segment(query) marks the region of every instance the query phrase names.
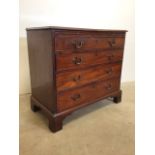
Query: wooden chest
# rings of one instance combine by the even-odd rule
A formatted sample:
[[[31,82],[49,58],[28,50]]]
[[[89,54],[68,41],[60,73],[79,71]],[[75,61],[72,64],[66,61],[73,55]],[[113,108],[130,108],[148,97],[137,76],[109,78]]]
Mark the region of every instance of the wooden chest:
[[[76,28],[54,27],[42,27],[40,28],[27,28],[27,36],[29,56],[30,69],[32,93],[31,100],[31,107],[33,111],[42,110],[49,119],[49,128],[54,132],[62,129],[63,119],[69,114],[78,109],[90,104],[106,98],[111,97],[116,104],[121,101],[120,81],[125,37],[126,30],[107,30],[85,29]]]

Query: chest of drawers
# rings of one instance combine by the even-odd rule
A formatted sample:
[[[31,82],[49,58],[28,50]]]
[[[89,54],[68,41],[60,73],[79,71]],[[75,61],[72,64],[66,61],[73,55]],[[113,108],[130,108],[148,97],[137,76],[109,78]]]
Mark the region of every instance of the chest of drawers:
[[[49,120],[49,128],[54,132],[62,129],[63,119],[68,115],[74,111],[85,106],[106,98],[111,97],[115,103],[121,102],[121,97],[120,82],[122,65],[125,36],[126,30],[107,30],[85,29],[74,28],[56,27],[42,27],[40,28],[27,28],[27,39],[28,43],[29,59],[32,91],[31,102],[31,108],[34,112],[42,110]]]

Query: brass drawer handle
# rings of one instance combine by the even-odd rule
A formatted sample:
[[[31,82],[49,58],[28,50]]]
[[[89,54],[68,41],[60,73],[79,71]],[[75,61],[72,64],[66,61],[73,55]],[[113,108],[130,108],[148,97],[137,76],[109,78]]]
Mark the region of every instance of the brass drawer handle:
[[[82,48],[83,44],[84,46],[84,41],[80,40],[75,40],[77,41],[72,41],[72,44],[76,47],[74,48],[79,48],[77,49]]]
[[[112,88],[112,84],[110,83],[105,87],[107,90],[111,90]]]
[[[82,60],[81,57],[74,57],[73,59],[73,63],[76,64],[81,64]]]
[[[80,94],[76,94],[72,96],[71,95],[71,99],[75,101],[76,101],[81,98],[81,95]]]
[[[80,81],[81,77],[79,74],[78,76],[74,77],[73,76],[73,81],[77,82]]]
[[[110,46],[110,47],[114,47],[116,45],[116,41],[114,37],[112,40],[108,41],[108,42]]]

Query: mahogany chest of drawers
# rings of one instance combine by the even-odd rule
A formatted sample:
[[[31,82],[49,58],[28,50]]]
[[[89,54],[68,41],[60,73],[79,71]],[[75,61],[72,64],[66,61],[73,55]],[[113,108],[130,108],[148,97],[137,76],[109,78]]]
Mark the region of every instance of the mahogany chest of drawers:
[[[63,119],[72,112],[82,107],[106,98],[111,97],[116,104],[121,101],[120,81],[125,37],[126,30],[107,30],[85,29],[76,28],[54,27],[42,27],[40,28],[27,28],[27,36],[29,56],[30,69],[32,93],[31,100],[31,108],[34,112],[42,110],[49,120],[49,128],[54,132],[62,129]]]

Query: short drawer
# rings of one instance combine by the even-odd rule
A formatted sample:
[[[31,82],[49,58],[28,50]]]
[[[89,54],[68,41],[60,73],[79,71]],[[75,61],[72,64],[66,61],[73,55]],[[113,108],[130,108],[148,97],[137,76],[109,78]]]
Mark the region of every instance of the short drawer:
[[[109,37],[99,36],[75,35],[57,35],[55,39],[55,48],[56,52],[58,51],[67,52],[69,50],[75,51],[75,52],[79,50],[94,49],[115,49],[122,48],[123,50],[124,44],[124,37]]]
[[[70,71],[61,72],[57,74],[56,75],[56,79],[57,91],[61,91],[70,89],[70,88],[82,86],[82,85],[90,83],[96,81],[100,80],[104,80],[112,78],[118,78],[120,77],[121,69],[121,63],[115,63],[117,64],[101,65],[85,69],[80,70],[82,69],[72,71],[68,70]]]
[[[104,97],[111,93],[119,90],[120,79],[114,79],[113,80],[109,80],[101,82],[93,83],[89,85],[85,86],[84,87],[71,90],[59,93],[57,97],[57,107],[59,112],[66,110],[70,108],[75,107],[79,105],[86,104],[93,101]]]
[[[92,66],[100,64],[106,64],[111,63],[118,62],[122,61],[123,53],[123,51],[121,50],[112,50],[112,51],[94,52],[77,53],[63,54],[56,54],[56,69],[57,73],[59,71],[71,69],[78,69],[90,66]]]

